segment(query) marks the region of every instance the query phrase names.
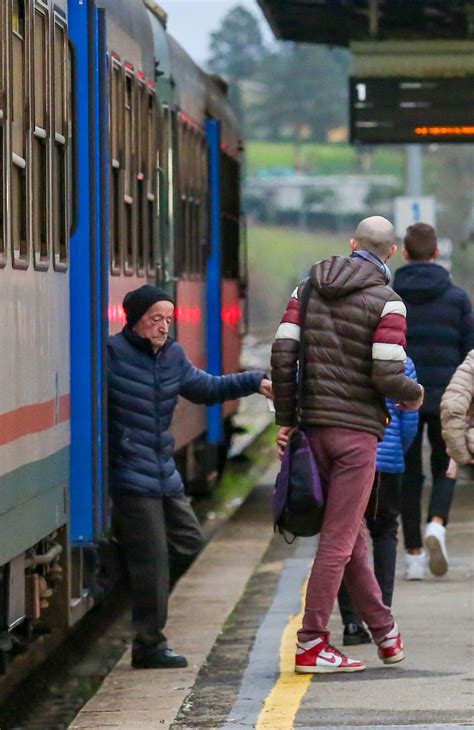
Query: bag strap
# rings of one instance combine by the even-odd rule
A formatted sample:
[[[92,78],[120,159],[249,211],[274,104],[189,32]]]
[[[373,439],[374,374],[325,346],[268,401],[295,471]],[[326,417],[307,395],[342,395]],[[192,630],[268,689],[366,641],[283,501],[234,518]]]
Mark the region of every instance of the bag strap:
[[[300,304],[300,334],[299,347],[298,370],[297,397],[297,420],[299,424],[301,419],[303,387],[304,367],[304,335],[305,331],[307,310],[312,288],[312,283],[310,278],[308,278],[302,290]]]

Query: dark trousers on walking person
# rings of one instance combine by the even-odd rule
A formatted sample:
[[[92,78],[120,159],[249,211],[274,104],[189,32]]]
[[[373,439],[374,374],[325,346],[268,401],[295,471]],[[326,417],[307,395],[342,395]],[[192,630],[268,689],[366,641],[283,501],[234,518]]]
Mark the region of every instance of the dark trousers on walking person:
[[[376,642],[380,641],[394,628],[394,620],[389,607],[384,604],[381,591],[368,558],[364,517],[371,493],[374,478],[377,437],[373,434],[339,427],[306,427],[305,431],[317,461],[326,502],[325,517],[320,535],[317,553],[310,575],[306,595],[306,603],[302,629],[298,633],[298,641],[305,642],[328,637],[328,623],[343,577],[358,611],[369,627]]]
[[[370,499],[365,515],[366,524],[373,543],[373,550],[374,572],[382,593],[383,602],[387,607],[392,605],[395,577],[398,537],[398,519],[400,512],[400,497],[402,474],[383,472],[376,472]],[[350,624],[360,625],[362,620],[354,606],[344,581],[343,581],[338,596],[339,607],[343,624],[346,626]]]
[[[112,522],[114,535],[118,542],[127,568],[132,598],[132,621],[135,632],[134,652],[145,652],[168,647],[164,630],[167,618],[170,587],[192,562],[202,547],[203,537],[198,521],[186,497],[176,497],[153,498],[124,495],[114,497]]]
[[[405,457],[405,472],[402,482],[401,505],[402,523],[406,550],[422,548],[423,542],[421,530],[421,501],[424,478],[422,464],[423,433],[426,425],[431,451],[432,490],[428,510],[428,522],[435,516],[443,519],[445,526],[448,521],[450,509],[454,493],[455,480],[446,476],[449,460],[446,450],[445,442],[442,437],[440,414],[434,415],[420,414],[419,425],[417,434]]]

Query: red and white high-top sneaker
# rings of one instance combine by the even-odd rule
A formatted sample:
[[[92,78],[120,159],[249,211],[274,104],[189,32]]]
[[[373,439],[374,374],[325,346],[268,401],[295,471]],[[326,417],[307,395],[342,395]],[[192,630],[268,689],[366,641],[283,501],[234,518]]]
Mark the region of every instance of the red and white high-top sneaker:
[[[326,640],[320,638],[312,641],[297,643],[295,662],[295,672],[300,673],[320,673],[351,672],[362,671],[366,668],[363,662],[349,658],[330,645]]]
[[[395,623],[393,628],[378,644],[378,655],[384,664],[391,664],[399,662],[404,659],[404,647],[402,638],[397,624]]]

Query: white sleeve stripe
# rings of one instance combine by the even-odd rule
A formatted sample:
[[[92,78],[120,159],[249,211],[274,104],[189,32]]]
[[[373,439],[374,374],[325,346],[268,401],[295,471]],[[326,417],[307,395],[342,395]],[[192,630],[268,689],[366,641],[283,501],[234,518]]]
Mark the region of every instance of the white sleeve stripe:
[[[374,360],[397,361],[405,362],[406,358],[406,354],[404,349],[401,345],[386,343],[374,343],[372,347],[372,356]]]
[[[406,317],[406,308],[404,303],[400,301],[388,301],[385,305],[382,311],[381,316],[382,317],[388,314],[399,314]]]
[[[296,287],[293,291],[291,295],[291,299],[292,298],[298,299],[298,287]]]
[[[275,336],[275,340],[282,339],[290,339],[294,340],[299,341],[300,337],[300,328],[298,325],[291,323],[281,323],[277,331]]]

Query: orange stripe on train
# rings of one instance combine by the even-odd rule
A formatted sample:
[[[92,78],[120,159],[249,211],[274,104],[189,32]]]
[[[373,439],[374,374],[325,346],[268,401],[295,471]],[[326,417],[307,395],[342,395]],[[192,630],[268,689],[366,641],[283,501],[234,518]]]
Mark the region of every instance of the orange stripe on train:
[[[46,402],[28,405],[0,415],[0,445],[4,445],[24,436],[48,430],[59,423],[70,420],[70,394],[66,394],[59,397],[59,401],[51,400]]]

